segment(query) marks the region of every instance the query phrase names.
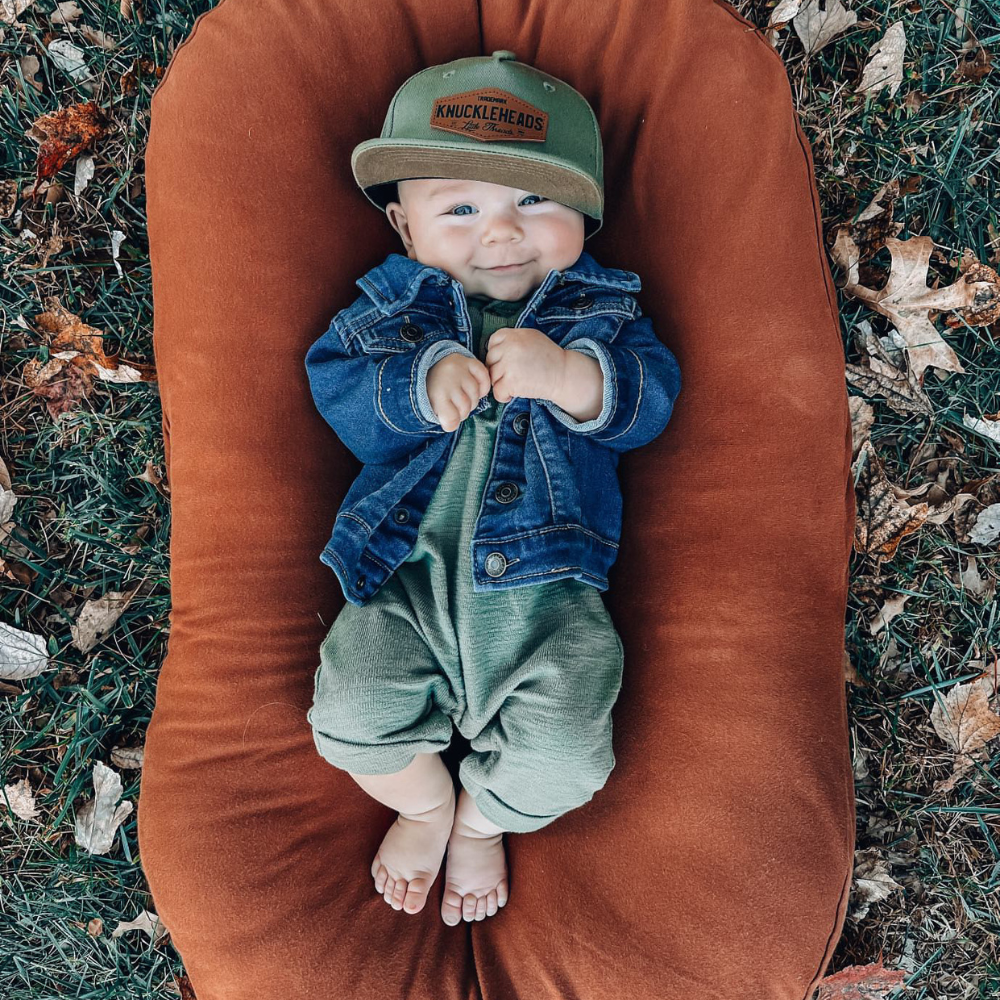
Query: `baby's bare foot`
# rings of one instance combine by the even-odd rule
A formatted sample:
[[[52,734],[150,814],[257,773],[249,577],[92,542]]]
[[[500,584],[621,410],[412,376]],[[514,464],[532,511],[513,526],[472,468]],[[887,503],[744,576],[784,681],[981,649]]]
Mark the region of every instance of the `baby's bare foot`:
[[[455,818],[454,826],[447,845],[448,850],[444,892],[441,909],[442,920],[448,925],[457,925],[463,918],[467,921],[480,920],[497,913],[507,902],[509,890],[507,866],[502,832],[488,833],[483,831],[493,825],[483,819],[473,801],[463,792]],[[466,821],[470,813],[478,819]]]
[[[456,802],[453,789],[448,801],[424,813],[405,816],[400,814],[385,836],[374,858],[371,869],[376,889],[394,909],[413,914],[423,909],[429,892],[438,875],[453,824]]]

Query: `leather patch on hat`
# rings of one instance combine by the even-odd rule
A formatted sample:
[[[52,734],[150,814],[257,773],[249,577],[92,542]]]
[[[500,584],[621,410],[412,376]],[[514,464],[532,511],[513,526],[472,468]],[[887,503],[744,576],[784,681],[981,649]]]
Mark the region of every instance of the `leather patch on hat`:
[[[506,91],[496,88],[483,88],[472,91],[439,98],[434,101],[430,121],[431,127],[485,141],[513,140],[518,141],[545,141],[549,117],[547,113]]]

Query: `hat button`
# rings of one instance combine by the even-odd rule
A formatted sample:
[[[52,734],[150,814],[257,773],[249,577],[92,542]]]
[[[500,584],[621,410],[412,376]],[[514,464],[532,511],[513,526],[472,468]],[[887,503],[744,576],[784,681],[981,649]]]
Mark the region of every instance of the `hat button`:
[[[492,54],[493,59],[498,62],[502,60],[516,60],[516,55],[513,51],[507,50],[494,50]]]

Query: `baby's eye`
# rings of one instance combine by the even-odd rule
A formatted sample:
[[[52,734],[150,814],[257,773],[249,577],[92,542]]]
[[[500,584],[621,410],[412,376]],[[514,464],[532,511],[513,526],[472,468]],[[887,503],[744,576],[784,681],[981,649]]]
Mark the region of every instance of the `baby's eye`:
[[[463,205],[456,206],[448,213],[451,214],[457,212],[458,209],[463,208],[471,208],[471,206],[467,204],[461,204]],[[465,213],[459,213],[462,214],[467,214]]]
[[[535,198],[539,199],[539,202],[547,200],[544,197],[532,194],[530,195],[525,196],[526,200],[528,198]]]

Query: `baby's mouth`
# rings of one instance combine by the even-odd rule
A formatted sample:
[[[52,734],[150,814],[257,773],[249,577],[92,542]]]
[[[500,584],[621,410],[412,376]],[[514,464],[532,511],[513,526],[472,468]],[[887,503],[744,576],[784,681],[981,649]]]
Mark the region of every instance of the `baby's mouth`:
[[[503,265],[489,268],[486,268],[489,270],[499,272],[513,271],[524,266],[530,262],[521,262],[516,264]]]

